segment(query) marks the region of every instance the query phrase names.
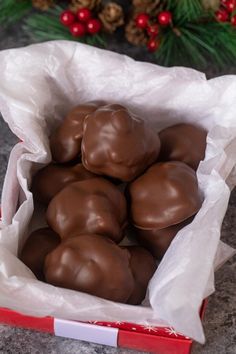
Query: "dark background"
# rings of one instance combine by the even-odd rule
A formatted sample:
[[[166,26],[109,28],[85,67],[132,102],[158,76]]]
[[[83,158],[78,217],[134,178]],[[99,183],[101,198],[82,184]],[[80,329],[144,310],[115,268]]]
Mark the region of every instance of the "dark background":
[[[205,332],[207,340],[205,346],[194,344],[193,354],[236,354],[236,256],[223,266],[216,274],[216,293],[210,297],[204,321]],[[101,353],[107,354],[124,353],[136,353],[125,349],[116,349],[88,343],[55,337],[45,334],[20,329],[16,329],[0,325],[0,353],[41,353],[53,353],[58,354],[71,353],[86,353],[90,354]],[[5,30],[0,28],[0,50],[24,46],[34,42],[33,40],[21,30],[19,23]],[[12,147],[16,142],[16,138],[11,133],[1,117],[0,118],[0,194],[7,165],[9,154]],[[236,190],[231,195],[229,206],[222,228],[222,240],[236,248]],[[126,54],[138,60],[153,62],[153,56],[145,51],[143,48],[133,47],[124,41],[120,32],[117,36],[112,38],[107,47],[109,49],[124,54]],[[214,63],[211,63],[205,71],[208,78],[220,75],[229,74],[236,74],[236,64],[232,67],[220,71],[214,67]],[[128,3],[124,0],[120,3]]]

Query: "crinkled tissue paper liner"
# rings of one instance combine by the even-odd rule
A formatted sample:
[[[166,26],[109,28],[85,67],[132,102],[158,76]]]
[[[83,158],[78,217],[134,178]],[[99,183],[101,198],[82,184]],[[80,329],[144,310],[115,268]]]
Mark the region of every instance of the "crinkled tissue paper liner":
[[[48,315],[66,319],[77,320],[123,321],[156,325],[171,325],[178,331],[202,343],[205,339],[199,315],[199,310],[203,299],[214,291],[214,269],[235,253],[231,248],[220,241],[221,224],[227,208],[230,192],[236,181],[235,173],[231,174],[236,161],[236,76],[225,76],[207,81],[203,74],[194,70],[180,67],[166,68],[148,63],[138,62],[126,56],[73,42],[56,41],[0,52],[0,109],[5,120],[11,129],[23,142],[18,143],[12,150],[5,179],[2,196],[2,216],[0,238],[0,306],[35,316],[44,316]],[[101,99],[110,102],[116,102],[124,105],[147,121],[158,131],[168,126],[181,122],[188,122],[200,125],[208,130],[206,157],[199,167],[197,173],[201,190],[204,196],[203,205],[191,224],[180,231],[169,248],[149,284],[145,306],[134,306],[116,303],[78,292],[54,287],[37,280],[31,272],[17,257],[18,251],[25,239],[33,212],[34,206],[29,188],[32,173],[51,161],[48,140],[48,136],[70,108],[82,102]]]

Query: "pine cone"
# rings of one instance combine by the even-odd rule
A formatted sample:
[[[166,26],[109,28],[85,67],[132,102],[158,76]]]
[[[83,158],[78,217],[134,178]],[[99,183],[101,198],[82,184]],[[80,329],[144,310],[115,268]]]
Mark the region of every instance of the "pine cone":
[[[54,1],[52,0],[32,0],[32,5],[36,8],[44,11],[49,9],[50,7],[54,5]]]
[[[207,10],[212,10],[217,11],[215,10],[219,9],[220,5],[220,0],[202,0],[203,7]]]
[[[143,45],[147,44],[148,39],[146,33],[141,29],[137,27],[134,19],[131,19],[129,23],[127,25],[125,29],[125,34],[127,41],[134,45]]]
[[[139,13],[144,12],[150,14],[154,12],[157,8],[160,2],[160,0],[132,0],[134,13]]]
[[[87,8],[91,10],[92,10],[96,8],[100,5],[101,1],[102,0],[71,0],[71,5],[70,7],[71,11],[75,12],[82,8]]]
[[[116,29],[124,24],[124,16],[122,7],[115,3],[111,2],[106,5],[98,16],[100,19],[103,25],[104,30],[109,33],[113,33]]]

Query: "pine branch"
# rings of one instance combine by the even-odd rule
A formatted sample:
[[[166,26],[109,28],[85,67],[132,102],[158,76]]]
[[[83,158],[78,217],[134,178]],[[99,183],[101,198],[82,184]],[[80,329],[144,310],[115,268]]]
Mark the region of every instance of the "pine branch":
[[[23,0],[19,1],[13,0],[1,0],[0,3],[0,24],[4,26],[5,27],[8,25],[17,21],[21,18],[32,8],[32,4],[30,0]]]
[[[105,46],[105,42],[101,34],[93,35],[95,36],[89,35],[84,35],[86,36],[76,38],[71,35],[69,29],[60,23],[59,18],[61,13],[64,9],[58,6],[57,6],[42,14],[36,14],[29,17],[25,22],[24,29],[28,34],[30,33],[32,38],[37,41],[58,40],[73,40],[93,45],[101,46]]]
[[[50,10],[46,13],[42,14],[36,14],[29,17],[25,22],[24,29],[33,39],[41,41],[51,40],[58,39],[66,39],[71,40],[71,36],[67,28],[60,23],[59,19],[60,13],[64,10],[60,7],[56,7]]]
[[[176,5],[176,18],[177,20],[188,21],[193,21],[197,19],[202,16],[203,16],[204,10],[202,4],[202,0],[177,0]]]
[[[200,69],[205,69],[210,61],[220,68],[234,64],[236,59],[236,32],[229,23],[224,24],[216,22],[204,22],[202,23],[188,23],[177,28],[167,30],[163,37],[161,45],[157,52],[155,54],[158,63],[167,66],[179,65],[184,66],[191,66]]]
[[[168,9],[174,13],[174,20],[179,24],[181,24],[187,22],[191,22],[196,20],[206,15],[206,12],[203,6],[202,0],[168,0]]]
[[[230,65],[235,64],[236,56],[236,32],[234,28],[233,29],[230,23],[209,22],[202,24],[188,24],[187,28],[191,35],[192,40],[196,41],[196,37],[201,38],[206,48],[211,48],[210,58],[212,59],[212,62],[217,63],[220,68]],[[200,44],[199,50],[203,49],[203,44]],[[209,52],[209,50],[206,51]]]

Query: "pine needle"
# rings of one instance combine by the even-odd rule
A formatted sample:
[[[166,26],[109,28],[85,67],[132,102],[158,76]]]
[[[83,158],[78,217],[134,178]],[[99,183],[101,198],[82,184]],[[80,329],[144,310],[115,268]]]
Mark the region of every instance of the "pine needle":
[[[202,69],[206,68],[209,62],[220,68],[230,65],[235,64],[236,58],[236,32],[230,24],[223,24],[216,22],[201,23],[188,23],[177,28],[180,35],[176,35],[176,31],[169,29],[163,36],[162,43],[159,49],[155,54],[158,63],[167,66],[177,65],[194,67],[202,70]]]
[[[204,14],[204,9],[202,4],[202,0],[167,0],[167,5],[168,9],[174,13],[174,20],[176,20],[179,24],[188,21],[194,21]]]
[[[177,20],[182,22],[187,21],[194,21],[200,17],[201,15],[202,17],[203,11],[202,0],[177,0],[176,3],[176,10],[175,8],[176,14],[176,18]]]
[[[8,25],[17,21],[27,14],[30,10],[32,7],[32,2],[29,0],[23,0],[19,1],[13,0],[0,0],[0,24],[4,27],[8,26]]]

